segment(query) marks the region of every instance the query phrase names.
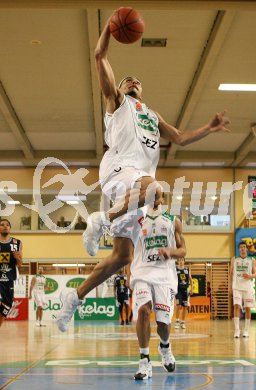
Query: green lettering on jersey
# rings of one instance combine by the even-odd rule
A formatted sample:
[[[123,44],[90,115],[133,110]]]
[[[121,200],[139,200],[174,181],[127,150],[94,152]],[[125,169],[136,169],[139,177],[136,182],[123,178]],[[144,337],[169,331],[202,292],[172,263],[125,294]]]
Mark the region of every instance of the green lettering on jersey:
[[[242,266],[237,265],[237,271],[240,272],[247,270],[248,270],[248,266],[244,265],[240,265]]]
[[[175,220],[175,216],[171,215],[166,212],[165,211],[162,215],[168,219],[173,222]]]
[[[163,235],[161,236],[156,236],[145,238],[145,246],[146,250],[152,249],[154,248],[158,248],[167,247],[167,236],[163,236]]]
[[[153,118],[149,118],[146,114],[139,114],[138,112],[137,116],[138,120],[138,125],[145,130],[157,133],[158,132],[158,128],[157,123]]]

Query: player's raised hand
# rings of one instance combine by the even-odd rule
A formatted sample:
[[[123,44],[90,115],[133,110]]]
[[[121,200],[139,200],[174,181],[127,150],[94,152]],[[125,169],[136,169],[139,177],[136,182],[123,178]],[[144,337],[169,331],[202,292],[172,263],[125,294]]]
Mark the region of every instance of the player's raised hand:
[[[226,115],[226,110],[222,111],[224,112],[216,113],[216,114],[209,123],[211,133],[212,132],[217,132],[221,131],[230,132],[230,128],[229,130],[226,126],[230,124],[231,123],[229,119]]]

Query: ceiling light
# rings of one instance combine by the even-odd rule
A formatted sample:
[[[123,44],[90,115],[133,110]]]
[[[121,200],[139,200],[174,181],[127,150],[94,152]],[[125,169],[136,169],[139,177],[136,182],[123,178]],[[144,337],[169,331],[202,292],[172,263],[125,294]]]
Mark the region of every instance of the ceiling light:
[[[70,205],[79,204],[79,201],[75,200],[69,200],[65,202]]]
[[[18,161],[1,161],[0,164],[0,166],[7,167],[23,166],[23,163]]]
[[[216,200],[217,198],[217,196],[211,196],[212,201],[213,200]]]
[[[143,38],[141,44],[142,47],[166,47],[167,43],[167,38]]]
[[[58,199],[60,200],[69,203],[67,202],[74,201],[79,202],[79,200],[82,201],[87,199],[85,195],[74,196],[70,195],[58,195],[57,198]]]
[[[9,200],[11,201],[7,201],[7,204],[13,205],[18,204],[20,204],[20,201],[14,200]]]
[[[81,264],[67,263],[55,263],[57,264],[52,264],[53,267],[85,267],[85,264]]]
[[[182,196],[176,196],[177,201],[178,200],[182,200],[183,199]]]
[[[245,165],[248,167],[256,167],[256,162],[250,162]]]
[[[40,40],[34,39],[29,42],[31,45],[41,45],[42,43]]]
[[[249,92],[256,91],[256,84],[220,84],[218,88],[219,90],[226,91],[247,91]]]

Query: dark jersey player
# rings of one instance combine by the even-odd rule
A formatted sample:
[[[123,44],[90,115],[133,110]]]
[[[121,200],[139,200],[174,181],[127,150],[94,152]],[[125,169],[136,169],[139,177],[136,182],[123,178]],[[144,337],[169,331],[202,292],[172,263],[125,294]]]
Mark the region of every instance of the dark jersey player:
[[[193,281],[190,272],[189,268],[185,267],[185,258],[180,258],[177,265],[176,269],[178,278],[178,291],[176,295],[176,320],[175,329],[178,329],[180,326],[182,329],[186,329],[185,319],[186,315],[187,308],[189,305],[189,296],[193,294]],[[179,317],[181,308],[182,310],[182,316],[180,321]],[[190,287],[190,293],[189,290],[189,285]]]
[[[124,271],[125,270],[121,269],[120,270],[114,281],[114,291],[116,299],[118,304],[121,322],[119,323],[124,326],[123,310],[123,308],[125,305],[126,323],[127,325],[129,322],[128,318],[129,304],[129,290],[127,286],[127,275],[125,275]]]
[[[10,222],[6,219],[1,219],[0,222],[0,327],[7,316],[11,309],[13,301],[14,295],[14,281],[17,279],[18,273],[17,267],[21,266],[22,262],[22,254],[21,250],[22,248],[21,241],[15,238],[10,236],[11,226]]]

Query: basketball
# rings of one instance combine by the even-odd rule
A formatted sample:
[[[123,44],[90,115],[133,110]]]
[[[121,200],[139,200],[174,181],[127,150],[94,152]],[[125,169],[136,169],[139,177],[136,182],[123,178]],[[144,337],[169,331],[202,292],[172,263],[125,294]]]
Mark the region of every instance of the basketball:
[[[122,7],[115,11],[110,20],[109,27],[110,25],[110,31],[113,36],[118,42],[126,44],[133,43],[137,41],[142,35],[144,31],[144,21],[141,15],[137,11],[132,8],[128,7]]]

